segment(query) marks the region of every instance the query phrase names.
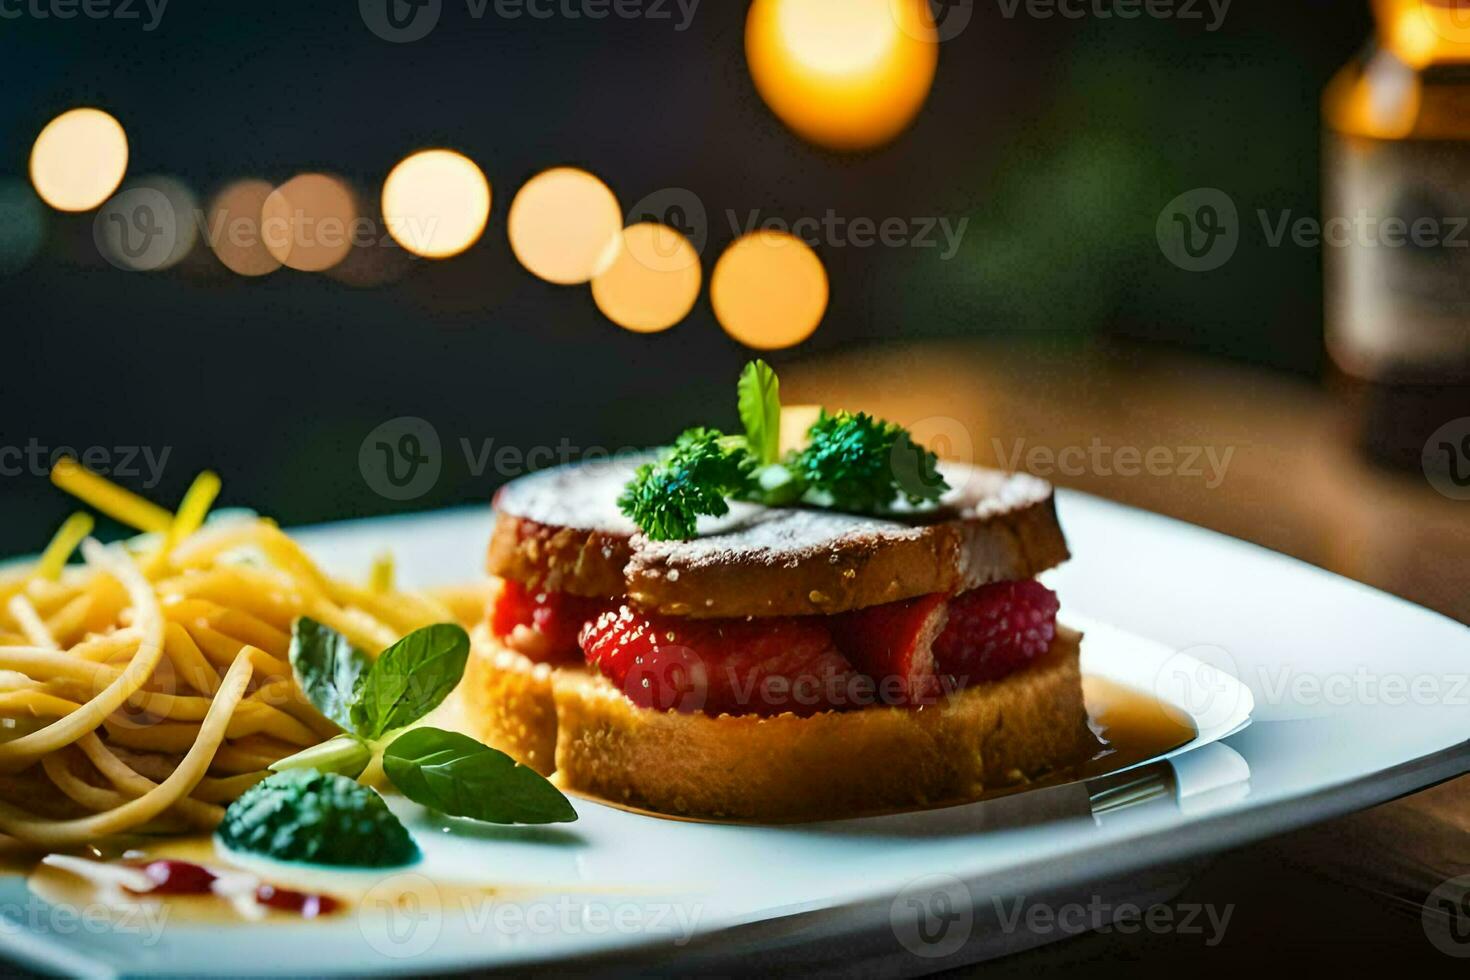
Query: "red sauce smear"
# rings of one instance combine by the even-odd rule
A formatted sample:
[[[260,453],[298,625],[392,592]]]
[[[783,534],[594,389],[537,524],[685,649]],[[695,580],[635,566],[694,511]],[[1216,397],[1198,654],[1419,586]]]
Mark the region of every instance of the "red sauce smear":
[[[335,912],[341,905],[337,899],[325,895],[306,893],[280,888],[265,883],[257,888],[256,899],[260,904],[279,910],[296,913],[304,918],[314,918]]]
[[[177,895],[192,895],[209,894],[217,876],[205,867],[188,862],[172,860],[156,860],[140,868],[153,884],[152,888],[145,892],[126,889],[134,894]]]
[[[141,870],[154,886],[146,891],[126,890],[137,895],[207,895],[212,893],[212,887],[218,876],[206,867],[190,862],[160,859],[141,866]],[[255,898],[261,904],[277,910],[296,914],[304,918],[314,918],[333,913],[342,906],[338,900],[329,896],[295,891],[263,883],[257,888]]]

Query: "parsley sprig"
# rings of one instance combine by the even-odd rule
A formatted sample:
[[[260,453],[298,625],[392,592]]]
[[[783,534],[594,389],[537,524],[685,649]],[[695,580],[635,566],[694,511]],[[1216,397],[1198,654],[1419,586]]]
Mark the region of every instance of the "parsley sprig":
[[[796,504],[861,513],[880,513],[902,500],[916,506],[937,500],[949,487],[937,470],[937,457],[916,443],[905,428],[863,413],[822,413],[808,431],[806,448],[780,455],[781,408],[778,376],[764,361],[749,362],[737,384],[737,402],[744,435],[727,435],[713,428],[689,428],[653,462],[640,466],[618,500],[620,509],[652,540],[683,540],[695,536],[698,516],[725,516],[730,498],[774,506]]]
[[[742,496],[748,492],[754,470],[754,459],[742,437],[729,437],[713,429],[695,428],[685,431],[657,461],[639,467],[634,478],[625,488],[618,501],[620,509],[653,540],[687,539],[694,536],[697,515],[722,516],[728,512],[727,497]]]
[[[831,501],[830,507],[860,512],[878,512],[900,497],[915,506],[937,499],[948,486],[937,471],[937,457],[914,442],[907,429],[862,413],[839,412],[830,415],[823,411],[808,433],[808,445],[794,460],[798,475],[806,486],[805,499]]]

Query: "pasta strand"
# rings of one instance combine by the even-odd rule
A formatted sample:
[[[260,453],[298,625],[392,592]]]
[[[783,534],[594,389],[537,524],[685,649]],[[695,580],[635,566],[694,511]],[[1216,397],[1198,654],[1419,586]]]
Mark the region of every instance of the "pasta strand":
[[[312,705],[296,681],[289,659],[296,619],[310,615],[372,656],[419,626],[479,616],[469,590],[432,596],[396,589],[391,560],[380,558],[366,584],[330,577],[301,546],[267,518],[205,522],[221,487],[214,473],[200,474],[173,514],[66,460],[53,469],[52,481],[102,512],[144,531],[146,536],[107,548],[88,537],[94,520],[82,512],[63,523],[37,564],[0,575],[0,834],[36,848],[65,848],[123,832],[170,832],[214,828],[227,805],[268,775],[270,765],[341,731]],[[79,546],[84,562],[70,563]]]
[[[81,709],[36,732],[0,744],[0,768],[20,762],[29,762],[74,741],[82,735],[99,727],[105,719],[143,685],[156,667],[163,651],[163,622],[153,590],[129,558],[116,558],[90,539],[82,545],[88,562],[108,569],[118,576],[128,591],[141,621],[142,641],[124,673]]]
[[[252,658],[240,656],[230,668],[199,735],[173,774],[148,793],[94,816],[62,821],[39,820],[8,803],[0,802],[0,830],[28,843],[51,847],[70,846],[122,831],[158,816],[190,792],[206,774],[211,760],[225,738],[225,731],[236,707],[243,698],[253,670]]]

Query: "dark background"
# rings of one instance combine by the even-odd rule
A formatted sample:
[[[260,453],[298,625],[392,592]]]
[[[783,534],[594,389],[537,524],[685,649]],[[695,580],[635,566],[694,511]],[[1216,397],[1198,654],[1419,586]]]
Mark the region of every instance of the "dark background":
[[[504,475],[471,473],[458,443],[598,447],[657,444],[693,420],[731,425],[733,377],[749,354],[719,329],[704,294],[688,320],[665,334],[634,336],[603,319],[585,288],[549,286],[519,267],[504,238],[505,209],[519,184],[544,167],[571,162],[601,175],[626,207],[663,187],[694,190],[708,213],[705,274],[748,210],[790,221],[805,215],[971,219],[958,255],[944,262],[936,249],[818,247],[832,280],[832,306],[812,340],[770,358],[776,366],[850,347],[934,336],[1014,334],[1049,350],[1122,338],[1186,348],[1314,378],[1323,372],[1319,251],[1267,245],[1254,212],[1318,213],[1320,89],[1372,30],[1366,2],[1236,0],[1216,33],[1204,21],[1005,18],[999,0],[977,0],[969,27],[942,47],[936,86],[915,125],[888,148],[856,156],[827,153],[792,136],[755,95],[744,60],[742,2],[704,0],[684,33],[670,20],[534,20],[472,19],[462,0],[446,0],[438,27],[422,42],[392,45],[370,33],[353,3],[174,3],[151,33],[134,20],[0,20],[0,180],[25,180],[29,148],[45,122],[74,105],[96,105],[118,116],[130,135],[130,175],[174,174],[205,201],[228,180],[321,170],[343,175],[372,201],[390,167],[413,149],[444,144],[469,154],[495,188],[489,229],[474,249],[445,263],[417,261],[394,283],[367,288],[285,269],[254,281],[227,272],[203,245],[167,273],[126,273],[107,264],[92,245],[92,216],[47,212],[45,245],[25,269],[0,279],[0,446],[170,448],[162,483],[146,493],[172,506],[197,470],[211,466],[225,478],[224,503],[255,506],[288,524],[483,500]],[[1235,260],[1207,277],[1178,270],[1158,251],[1153,225],[1168,200],[1201,185],[1224,189],[1239,203],[1244,234]],[[426,496],[401,504],[374,494],[357,467],[359,445],[377,424],[403,414],[427,418],[444,440],[444,475]],[[72,506],[39,472],[0,478],[0,553],[37,550]]]

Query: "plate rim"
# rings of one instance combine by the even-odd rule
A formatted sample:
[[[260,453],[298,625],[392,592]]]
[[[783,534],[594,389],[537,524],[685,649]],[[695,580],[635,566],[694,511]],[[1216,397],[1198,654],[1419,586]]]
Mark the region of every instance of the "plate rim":
[[[1083,882],[1229,848],[1286,832],[1413,793],[1470,772],[1470,738],[1389,767],[1347,778],[1337,783],[1222,812],[1201,814],[1181,823],[1147,829],[1129,837],[1127,848],[1106,840],[1069,848],[1065,864],[1040,856],[1005,868],[1006,881],[1019,880],[1023,891],[1041,892],[1047,883]],[[1224,532],[1080,491],[1057,488],[1059,506],[1077,498],[1094,507],[1129,518],[1164,523],[1163,531],[1182,530],[1246,548],[1255,556],[1295,564],[1298,572],[1328,577],[1356,592],[1374,594],[1417,616],[1426,615],[1470,632],[1470,627],[1447,615],[1317,565]],[[98,976],[127,975],[104,959],[51,937],[32,934],[20,925],[0,935],[4,959],[41,968],[83,972]],[[491,507],[484,503],[298,525],[288,529],[311,548],[317,536],[407,523],[472,518],[488,523]],[[830,922],[883,910],[892,901],[892,889],[877,886],[867,894],[850,894],[831,904],[767,916],[748,923],[724,923],[695,933],[692,943],[717,943],[721,934],[751,924],[775,924],[803,915]],[[664,945],[662,936],[592,953],[533,956],[501,963],[474,956],[447,959],[433,969],[512,969],[556,963],[571,966],[583,960],[609,955],[636,958]],[[341,973],[391,974],[399,972],[392,963],[363,961],[344,965]],[[1192,742],[1165,755],[1119,771],[1169,765],[1168,759],[1200,746]],[[991,870],[962,879],[973,892],[999,873]],[[0,560],[0,567],[35,559],[32,555]],[[1239,726],[1202,745],[1235,735]],[[1142,860],[1128,856],[1145,850],[1149,853]],[[960,964],[939,959],[935,967]]]

